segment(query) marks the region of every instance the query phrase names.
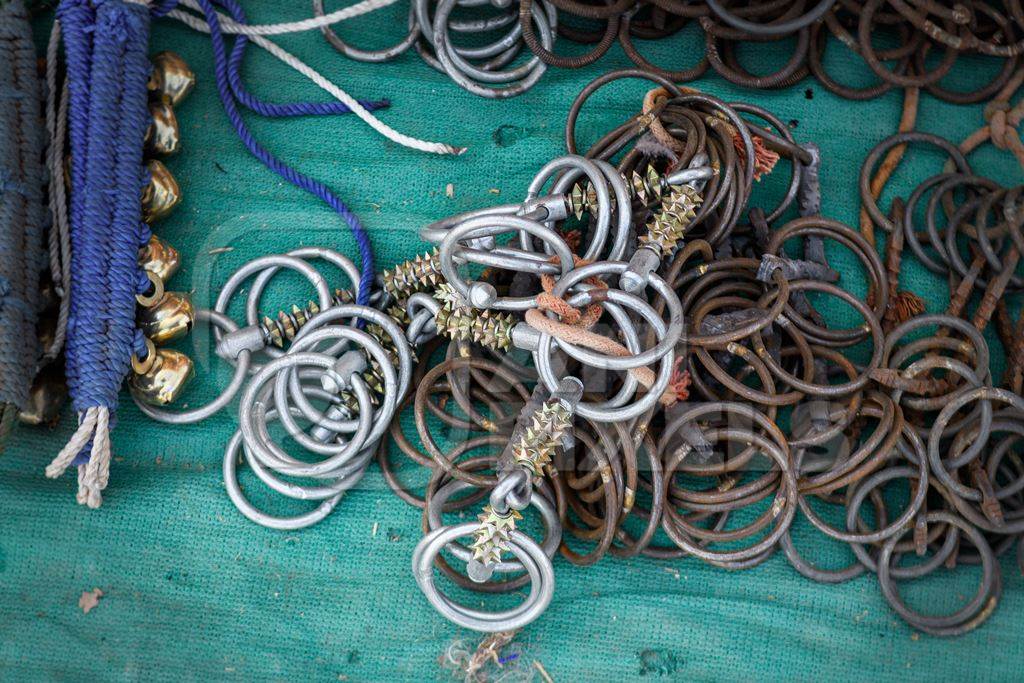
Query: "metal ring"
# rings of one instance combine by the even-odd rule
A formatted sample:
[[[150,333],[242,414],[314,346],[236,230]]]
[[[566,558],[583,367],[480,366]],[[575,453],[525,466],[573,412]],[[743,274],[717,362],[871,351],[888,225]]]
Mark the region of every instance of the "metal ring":
[[[412,567],[418,586],[438,612],[457,625],[481,632],[500,632],[520,629],[537,619],[550,604],[554,590],[554,574],[551,562],[537,543],[521,532],[513,532],[510,537],[509,549],[523,565],[531,579],[530,593],[522,604],[515,608],[500,612],[487,612],[460,605],[441,592],[435,584],[433,565],[435,558],[448,543],[458,538],[471,535],[478,525],[474,521],[453,526],[442,527],[426,535],[418,544],[413,554]]]
[[[195,424],[215,414],[230,403],[244,383],[249,369],[251,353],[246,350],[240,353],[230,382],[216,399],[202,407],[180,412],[169,411],[143,402],[132,394],[134,402],[143,414],[152,419],[168,424]],[[237,324],[226,315],[207,309],[200,309],[195,312],[196,321],[208,322],[228,333],[238,330]]]

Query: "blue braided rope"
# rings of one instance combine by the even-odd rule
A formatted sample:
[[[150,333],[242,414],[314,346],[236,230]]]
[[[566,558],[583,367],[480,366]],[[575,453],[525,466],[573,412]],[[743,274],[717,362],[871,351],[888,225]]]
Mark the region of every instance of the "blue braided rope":
[[[86,156],[85,151],[88,135],[90,74],[92,61],[92,45],[95,23],[95,10],[87,0],[62,0],[57,10],[64,39],[69,91],[68,124],[68,135],[72,152],[70,171],[72,189],[69,201],[69,222],[72,228],[71,242],[74,250],[76,243],[87,240],[81,231],[86,229],[83,216],[84,193],[74,189],[82,187],[85,181]],[[82,381],[79,366],[79,354],[73,351],[71,340],[80,337],[79,324],[80,316],[69,315],[67,331],[68,345],[65,371],[70,393],[74,396],[74,387],[80,386]],[[74,252],[72,256],[71,279],[71,292],[77,292],[88,288],[88,281],[84,273],[74,266]],[[72,295],[71,306],[73,310],[75,301]]]
[[[372,248],[369,237],[358,219],[345,203],[324,184],[298,171],[278,159],[255,140],[245,124],[236,104],[236,95],[231,86],[230,67],[223,35],[212,0],[198,0],[210,30],[217,88],[223,106],[231,123],[242,142],[252,154],[270,169],[289,182],[321,199],[339,214],[349,228],[357,244],[361,260],[361,278],[358,289],[357,304],[368,305],[375,278]],[[230,4],[233,0],[220,0],[220,4],[231,12]],[[242,10],[236,4],[235,9]]]
[[[72,373],[67,376],[74,407],[80,414],[92,407],[105,407],[115,413],[120,385],[130,369],[131,354],[138,347],[135,320],[135,296],[140,290],[138,248],[143,236],[140,196],[146,180],[143,162],[142,144],[149,121],[146,87],[151,67],[147,57],[150,19],[147,6],[118,0],[94,0],[95,16],[75,13],[89,5],[81,0],[63,0],[61,16],[68,56],[68,80],[84,92],[87,107],[85,121],[69,127],[72,154],[77,170],[73,168],[71,227],[72,255],[72,290],[66,353]],[[89,445],[78,454],[74,464],[88,462]],[[81,59],[91,41],[91,64]],[[88,22],[66,26],[64,16]],[[82,118],[82,111],[74,106],[73,118]]]
[[[64,29],[70,89],[69,137],[72,151],[70,216],[72,248],[71,306],[67,342],[68,380],[74,406],[80,414],[95,406],[116,410],[120,384],[130,367],[131,354],[144,349],[144,340],[134,324],[135,296],[148,285],[137,264],[137,250],[150,232],[141,219],[140,193],[147,179],[142,157],[142,142],[149,119],[146,104],[146,84],[151,66],[146,57],[149,32],[149,11],[144,5],[117,0],[62,0],[58,13]],[[266,104],[245,92],[239,73],[245,42],[240,40],[229,62],[213,3],[201,0],[211,30],[219,95],[232,123],[246,147],[265,164],[287,180],[321,198],[343,218],[353,232],[361,253],[363,269],[358,299],[367,302],[374,280],[372,253],[368,238],[357,218],[325,185],[301,174],[275,158],[252,138],[238,110],[236,100],[268,115],[323,113],[339,113],[340,109],[312,103]],[[174,6],[173,0],[165,0],[155,10],[164,13]],[[88,460],[89,445],[76,457],[76,465]],[[244,21],[242,10],[236,3],[226,8]]]
[[[44,170],[42,161],[45,144],[40,108],[42,98],[28,11],[21,0],[0,4],[0,132],[0,208],[0,413],[8,403],[23,409],[27,404],[29,387],[40,360],[35,323],[41,303],[39,284],[44,263],[43,237],[46,220],[45,204],[43,200]]]

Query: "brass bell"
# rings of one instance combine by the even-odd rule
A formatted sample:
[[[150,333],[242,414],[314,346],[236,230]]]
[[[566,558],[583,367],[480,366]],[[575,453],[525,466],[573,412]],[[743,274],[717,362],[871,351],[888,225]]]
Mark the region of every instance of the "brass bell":
[[[163,406],[170,404],[177,399],[193,375],[194,369],[191,359],[183,353],[167,348],[156,349],[152,342],[147,340],[147,355],[144,361],[133,356],[132,361],[133,372],[128,381],[130,390],[140,400],[150,405]]]
[[[191,91],[195,84],[195,75],[184,60],[178,55],[172,52],[167,51],[157,54],[152,58],[153,68],[147,88],[155,95],[155,99],[162,100],[173,106],[177,106]]]
[[[165,165],[156,160],[149,160],[146,165],[151,175],[150,182],[143,191],[142,201],[143,209],[143,219],[148,223],[152,223],[168,215],[180,201],[181,197],[179,185]]]
[[[180,132],[178,122],[173,107],[165,101],[159,100],[149,104],[152,121],[147,131],[145,142],[147,154],[158,156],[167,156],[175,154],[180,148]]]
[[[176,249],[155,235],[151,235],[147,245],[140,249],[139,264],[144,270],[153,274],[163,282],[169,281],[178,270],[181,263],[180,254]]]
[[[23,424],[34,426],[53,426],[59,421],[61,410],[66,400],[68,391],[64,375],[63,362],[54,362],[44,367],[36,376],[30,388],[28,402],[24,409],[19,412],[19,421]]]
[[[162,345],[185,336],[191,331],[195,318],[193,305],[189,294],[178,292],[165,292],[159,301],[153,306],[139,309],[137,316],[137,323],[143,334],[157,345]]]

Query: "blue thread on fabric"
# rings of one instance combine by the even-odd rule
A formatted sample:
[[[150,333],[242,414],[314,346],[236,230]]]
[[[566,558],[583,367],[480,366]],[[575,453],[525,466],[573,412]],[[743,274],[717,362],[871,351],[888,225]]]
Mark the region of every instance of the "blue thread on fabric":
[[[142,358],[146,356],[147,351],[146,338],[140,329],[136,328],[133,343],[133,352],[137,357]]]
[[[72,149],[83,149],[87,138],[89,95],[89,74],[91,66],[92,39],[95,11],[91,5],[81,0],[63,0],[57,8],[57,16],[60,21],[63,34],[67,66],[69,94],[68,121],[68,135]],[[84,194],[73,190],[83,182],[85,174],[85,154],[72,154],[70,162],[71,189],[69,203],[69,221],[72,228],[71,242],[73,247],[84,238],[80,233],[88,228],[82,224]],[[78,337],[79,316],[69,316],[67,332],[68,342],[66,355],[65,372],[69,387],[76,387],[82,382],[79,370],[79,356],[71,340]],[[75,268],[70,268],[71,292],[79,291],[86,285],[82,276]]]
[[[35,315],[34,309],[22,298],[11,296],[12,288],[10,280],[0,275],[0,310],[9,305],[21,312],[24,316]]]
[[[141,271],[137,274],[136,289],[136,294],[145,295],[152,287],[152,283],[145,271]]]
[[[153,17],[158,18],[163,17],[176,8],[179,3],[179,0],[160,0],[154,3],[151,9],[151,13]]]
[[[375,278],[372,248],[369,237],[358,219],[345,203],[324,184],[300,172],[278,159],[255,140],[245,124],[236,104],[238,98],[231,85],[231,68],[215,7],[211,0],[197,0],[203,11],[210,31],[214,58],[217,89],[228,118],[242,142],[252,154],[270,169],[289,182],[321,199],[339,214],[349,228],[357,244],[361,260],[361,278],[358,289],[357,304],[368,305]],[[220,5],[233,15],[238,14],[244,20],[240,6],[231,6],[234,0],[220,0]],[[244,37],[238,37],[244,48]]]
[[[68,121],[68,134],[72,150],[83,150],[82,154],[72,154],[70,162],[71,189],[69,201],[69,221],[72,228],[71,240],[73,250],[76,244],[87,240],[83,232],[89,229],[83,222],[83,211],[84,193],[74,190],[84,182],[86,156],[84,152],[87,139],[89,100],[89,74],[91,70],[93,29],[95,21],[95,8],[85,0],[62,0],[57,9],[57,17],[60,21],[63,36],[67,67],[69,94]],[[65,363],[65,372],[70,391],[81,384],[81,374],[79,370],[79,354],[72,340],[79,337],[79,315],[69,315],[67,334],[68,339]],[[72,266],[70,271],[71,293],[80,291],[87,285],[82,273]],[[75,299],[73,295],[70,306],[74,308]]]
[[[41,188],[33,188],[11,177],[11,173],[5,169],[0,169],[0,195],[4,192],[10,191],[20,195],[26,199],[33,201],[40,201],[43,197]]]

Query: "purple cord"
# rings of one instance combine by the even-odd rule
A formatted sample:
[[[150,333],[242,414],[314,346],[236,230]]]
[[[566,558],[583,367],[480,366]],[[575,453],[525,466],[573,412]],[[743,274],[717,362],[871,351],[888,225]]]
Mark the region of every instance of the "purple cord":
[[[239,71],[247,40],[243,35],[237,38],[230,60],[226,53],[223,35],[214,4],[211,0],[198,0],[210,30],[218,92],[227,115],[240,139],[250,152],[265,165],[283,178],[300,188],[318,197],[338,213],[346,223],[355,238],[361,259],[361,276],[356,302],[361,305],[368,305],[375,277],[372,249],[368,235],[358,219],[339,197],[324,184],[294,169],[278,159],[255,140],[245,124],[235,102],[268,117],[347,113],[351,111],[340,103],[324,103],[302,102],[283,104],[265,103],[251,96],[243,87]],[[236,0],[218,0],[218,4],[230,13],[237,22],[245,23],[245,16]],[[385,107],[386,103],[364,103],[367,109]]]

